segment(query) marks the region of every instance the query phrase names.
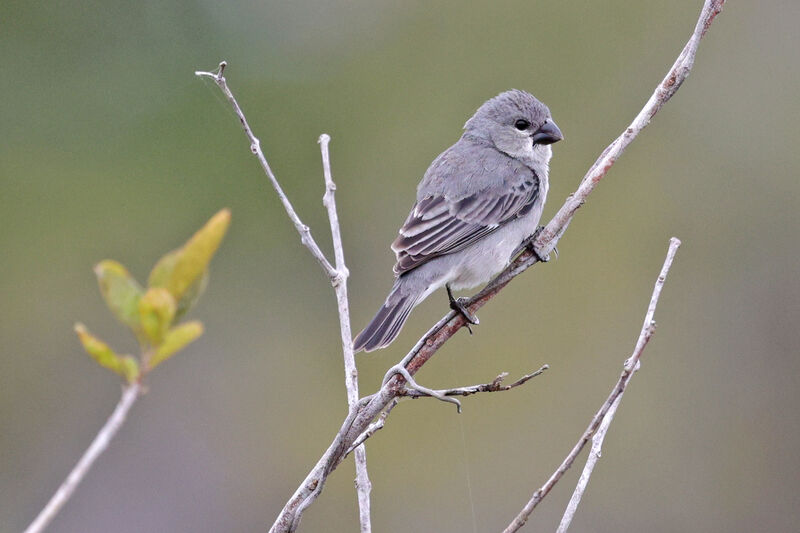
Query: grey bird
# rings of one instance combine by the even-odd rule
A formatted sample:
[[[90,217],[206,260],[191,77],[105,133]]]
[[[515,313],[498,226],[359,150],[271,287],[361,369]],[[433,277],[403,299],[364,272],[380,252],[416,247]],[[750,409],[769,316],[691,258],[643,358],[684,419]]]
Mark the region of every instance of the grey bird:
[[[485,283],[507,266],[524,241],[536,232],[548,190],[548,173],[552,150],[550,145],[564,138],[547,107],[529,93],[511,89],[485,102],[466,123],[462,137],[433,161],[418,187],[416,202],[391,247],[398,259],[393,269],[396,279],[386,301],[369,324],[354,340],[354,351],[370,351],[385,347],[396,338],[412,309],[434,291],[445,285],[452,308],[462,313],[469,324],[478,322],[452,295],[452,290],[466,289]]]

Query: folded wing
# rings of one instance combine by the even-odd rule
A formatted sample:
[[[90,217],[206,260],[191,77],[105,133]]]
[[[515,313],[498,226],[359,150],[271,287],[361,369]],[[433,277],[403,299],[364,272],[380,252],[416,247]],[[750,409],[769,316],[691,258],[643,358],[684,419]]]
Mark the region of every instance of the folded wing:
[[[534,174],[512,186],[494,186],[464,197],[452,199],[442,195],[429,195],[422,198],[416,203],[391,247],[396,254],[397,262],[394,267],[395,274],[400,275],[413,269],[436,257],[459,251],[511,221],[528,213],[538,197],[539,181]]]

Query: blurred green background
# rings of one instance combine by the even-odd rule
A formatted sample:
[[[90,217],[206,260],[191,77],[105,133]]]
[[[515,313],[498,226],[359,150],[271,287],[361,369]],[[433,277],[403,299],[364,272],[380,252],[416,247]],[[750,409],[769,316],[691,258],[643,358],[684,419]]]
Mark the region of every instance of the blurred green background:
[[[0,532],[21,531],[45,503],[110,413],[119,396],[119,380],[85,356],[71,328],[79,320],[121,350],[135,350],[134,341],[105,309],[91,269],[99,259],[117,258],[142,281],[156,258],[183,241],[220,207],[231,207],[234,225],[213,264],[209,291],[190,317],[204,320],[207,331],[201,340],[158,370],[126,426],[51,527],[52,532],[263,532],[327,445],[347,411],[334,300],[329,283],[301,244],[245,141],[234,116],[214,85],[192,74],[228,60],[227,75],[281,183],[317,239],[330,251],[317,137],[328,132],[350,280],[353,327],[357,332],[375,312],[392,283],[389,245],[412,204],[416,184],[432,159],[457,139],[464,122],[484,100],[511,87],[529,90],[548,105],[567,139],[554,147],[547,220],[603,148],[629,123],[672,63],[693,29],[702,1],[502,2],[481,5],[458,2],[96,2],[42,3],[13,0],[1,3],[0,134]],[[567,453],[609,391],[633,345],[670,235],[684,240],[656,313],[659,329],[618,413],[573,529],[577,531],[797,531],[800,514],[800,398],[798,236],[800,138],[798,1],[730,2],[702,43],[692,76],[599,186],[560,242],[560,259],[527,272],[481,311],[475,336],[460,332],[419,374],[420,382],[435,388],[485,382],[504,370],[514,378],[549,362],[552,370],[521,389],[465,399],[463,415],[436,401],[405,402],[368,445],[375,531],[498,531],[506,524]],[[358,523],[350,460],[333,474],[323,495],[305,516],[301,531],[355,531]],[[443,292],[419,306],[396,343],[386,350],[358,357],[363,394],[375,390],[385,372],[447,308]],[[537,510],[526,531],[553,531],[578,477],[575,469]]]

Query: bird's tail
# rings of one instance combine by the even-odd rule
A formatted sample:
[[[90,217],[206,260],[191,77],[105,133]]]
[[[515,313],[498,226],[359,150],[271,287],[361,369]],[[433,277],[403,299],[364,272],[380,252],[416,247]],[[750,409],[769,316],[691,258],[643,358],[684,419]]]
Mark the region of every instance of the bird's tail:
[[[358,352],[362,350],[368,352],[388,346],[397,337],[409,315],[411,310],[420,302],[422,294],[400,294],[397,283],[383,305],[372,320],[354,340],[354,351]]]

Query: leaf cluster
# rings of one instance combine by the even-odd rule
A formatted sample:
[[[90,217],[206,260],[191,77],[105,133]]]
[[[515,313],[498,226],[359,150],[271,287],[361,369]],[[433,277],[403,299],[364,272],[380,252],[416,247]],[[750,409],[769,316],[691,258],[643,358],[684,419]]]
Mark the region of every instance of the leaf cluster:
[[[76,324],[75,330],[86,352],[100,365],[120,375],[128,384],[140,381],[142,377],[199,337],[203,332],[203,324],[198,321],[178,322],[196,304],[208,283],[208,266],[226,233],[231,219],[230,210],[224,209],[216,214],[181,247],[169,252],[158,260],[149,275],[146,288],[142,287],[123,265],[113,260],[103,260],[95,266],[94,271],[97,277],[101,294],[108,307],[118,320],[132,331],[139,343],[141,350],[140,357],[117,353],[106,343],[94,335],[82,324]]]

